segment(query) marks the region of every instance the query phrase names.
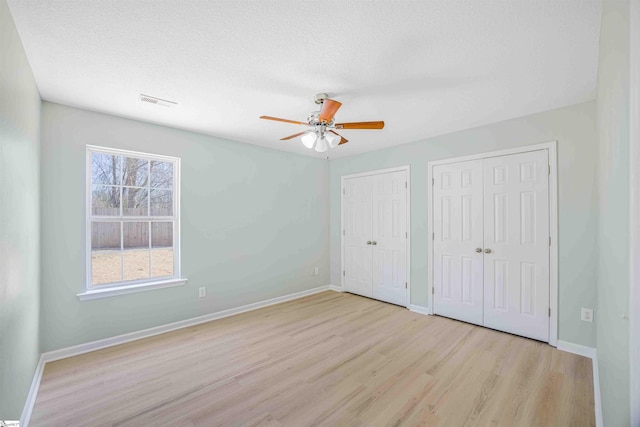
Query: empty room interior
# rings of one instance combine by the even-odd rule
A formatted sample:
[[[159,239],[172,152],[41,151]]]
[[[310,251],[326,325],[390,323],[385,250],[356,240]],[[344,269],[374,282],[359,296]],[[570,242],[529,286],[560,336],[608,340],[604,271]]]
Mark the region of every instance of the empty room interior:
[[[29,426],[640,426],[640,0],[426,1],[152,1],[0,0],[0,424]]]

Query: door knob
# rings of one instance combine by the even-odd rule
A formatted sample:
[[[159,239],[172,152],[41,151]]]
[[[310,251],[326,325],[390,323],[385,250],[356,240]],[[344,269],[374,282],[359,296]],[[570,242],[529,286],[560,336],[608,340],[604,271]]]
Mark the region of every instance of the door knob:
[[[483,251],[488,254],[492,252],[491,249],[488,248]]]
[[[373,243],[371,241],[367,241],[367,245],[371,245]]]
[[[475,251],[477,253],[481,253],[482,251],[482,249],[480,248],[476,248]]]
[[[373,245],[377,245],[377,241],[373,241],[372,244]]]

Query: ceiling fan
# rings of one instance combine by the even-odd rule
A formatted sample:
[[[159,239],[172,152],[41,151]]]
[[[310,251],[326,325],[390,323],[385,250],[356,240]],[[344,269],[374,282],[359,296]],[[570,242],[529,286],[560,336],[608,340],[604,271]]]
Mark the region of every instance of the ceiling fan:
[[[358,122],[344,123],[335,123],[334,116],[342,104],[339,102],[328,98],[326,92],[315,95],[315,103],[321,105],[320,111],[315,111],[310,113],[306,122],[297,121],[267,116],[260,116],[261,119],[271,120],[311,127],[311,129],[282,138],[280,140],[289,140],[301,136],[301,141],[307,148],[312,149],[320,153],[325,152],[329,149],[348,142],[348,140],[337,133],[334,129],[342,129],[346,130],[357,129],[381,129],[385,126],[383,121]]]

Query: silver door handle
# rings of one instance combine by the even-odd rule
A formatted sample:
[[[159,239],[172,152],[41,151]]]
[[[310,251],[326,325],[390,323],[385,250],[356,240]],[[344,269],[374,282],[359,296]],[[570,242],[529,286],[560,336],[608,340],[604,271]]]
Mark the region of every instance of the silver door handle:
[[[481,253],[482,251],[482,249],[480,248],[476,248],[475,251],[477,253]]]
[[[371,241],[367,241],[367,245],[371,245],[373,243]]]
[[[377,243],[378,242],[374,241],[373,240],[372,245],[377,245]]]
[[[487,254],[489,254],[493,251],[492,250],[488,248],[483,251]]]

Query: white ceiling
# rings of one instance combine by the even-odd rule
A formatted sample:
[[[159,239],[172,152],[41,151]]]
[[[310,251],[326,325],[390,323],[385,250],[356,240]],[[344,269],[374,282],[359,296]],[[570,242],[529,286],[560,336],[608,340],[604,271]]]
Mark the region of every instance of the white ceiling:
[[[34,0],[8,0],[39,88],[45,100],[200,132],[243,142],[315,156],[320,155],[303,147],[299,140],[278,141],[282,137],[305,130],[299,126],[257,119],[262,114],[303,121],[309,112],[317,109],[312,95],[323,91],[344,104],[336,116],[338,122],[385,120],[385,130],[346,130],[341,132],[350,142],[331,151],[331,158],[347,156],[590,100],[595,98],[601,2],[596,0],[394,1],[322,1],[278,0],[274,1]],[[138,96],[142,93],[178,102],[178,107],[168,108],[139,103]]]

